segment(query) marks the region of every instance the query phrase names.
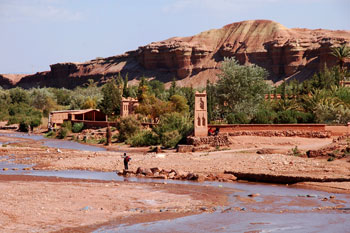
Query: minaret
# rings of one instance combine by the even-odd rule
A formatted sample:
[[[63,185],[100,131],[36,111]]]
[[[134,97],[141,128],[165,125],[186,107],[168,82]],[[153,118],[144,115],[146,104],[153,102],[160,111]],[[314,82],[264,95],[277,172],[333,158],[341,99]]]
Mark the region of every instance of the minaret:
[[[209,136],[208,135],[208,122],[207,117],[208,119],[207,110],[207,95],[205,90],[203,93],[197,92],[195,94],[195,104],[194,123],[194,136],[199,137]]]

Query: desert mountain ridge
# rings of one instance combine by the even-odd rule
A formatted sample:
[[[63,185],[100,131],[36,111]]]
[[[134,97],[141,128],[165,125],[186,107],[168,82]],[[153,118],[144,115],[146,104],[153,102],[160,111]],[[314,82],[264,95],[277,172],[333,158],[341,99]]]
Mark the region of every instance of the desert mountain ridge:
[[[331,47],[350,42],[350,30],[333,30],[296,28],[290,29],[276,22],[268,20],[248,20],[227,25],[222,28],[209,30],[190,37],[175,37],[159,42],[153,42],[145,46],[141,46],[136,50],[127,52],[121,55],[96,59],[81,63],[66,62],[50,65],[50,71],[39,72],[31,75],[0,75],[0,85],[5,88],[19,86],[24,88],[39,87],[59,87],[72,88],[86,83],[88,79],[92,79],[101,84],[120,73],[124,76],[127,74],[131,83],[136,83],[142,76],[151,77],[167,83],[176,77],[178,85],[198,87],[205,86],[207,81],[216,82],[220,64],[226,57],[234,57],[242,64],[255,64],[264,68],[269,72],[269,79],[275,82],[284,79],[292,79],[305,80],[324,67],[324,63],[331,66],[336,64],[337,60],[330,53]],[[349,65],[350,61],[345,64]]]

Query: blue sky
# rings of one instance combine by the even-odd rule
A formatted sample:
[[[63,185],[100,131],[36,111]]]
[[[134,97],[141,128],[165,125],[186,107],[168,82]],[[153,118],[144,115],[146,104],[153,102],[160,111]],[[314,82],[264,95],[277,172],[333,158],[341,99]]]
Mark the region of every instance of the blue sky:
[[[209,29],[218,28],[234,22],[253,19],[268,19],[276,21],[290,28],[297,27],[317,29],[318,28],[350,30],[350,1],[346,0],[0,0],[0,73],[28,73],[49,70],[49,65],[60,62],[82,62],[96,58],[117,55],[149,43],[166,39],[175,36],[190,36]]]

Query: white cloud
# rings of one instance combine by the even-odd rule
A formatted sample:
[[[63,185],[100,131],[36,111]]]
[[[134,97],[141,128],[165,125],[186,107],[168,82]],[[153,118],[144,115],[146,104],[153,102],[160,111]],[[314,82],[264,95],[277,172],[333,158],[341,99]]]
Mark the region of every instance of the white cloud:
[[[70,22],[71,21],[79,21],[83,19],[83,14],[80,12],[72,10],[65,6],[66,1],[64,0],[6,0],[0,0],[0,22],[24,22],[31,21],[35,22],[44,20],[47,21]]]

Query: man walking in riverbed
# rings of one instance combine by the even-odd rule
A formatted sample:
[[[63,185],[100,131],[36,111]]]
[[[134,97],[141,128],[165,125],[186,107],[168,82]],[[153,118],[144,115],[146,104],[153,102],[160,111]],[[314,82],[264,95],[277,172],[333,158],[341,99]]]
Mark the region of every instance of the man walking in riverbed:
[[[124,159],[124,169],[127,170],[128,170],[128,164],[131,159],[131,158],[132,157],[128,156],[127,155],[125,152],[123,157]]]

